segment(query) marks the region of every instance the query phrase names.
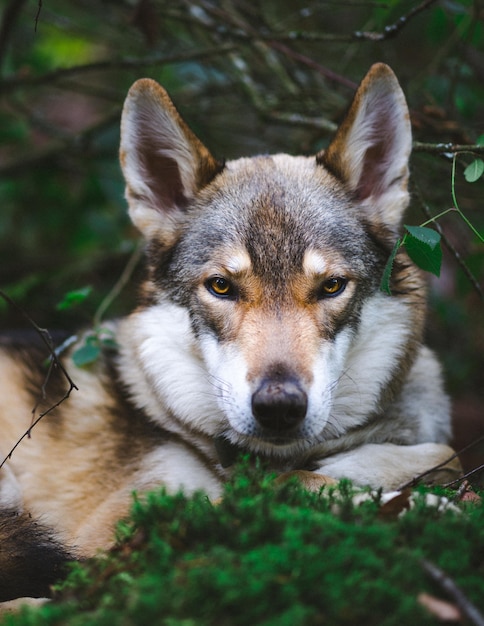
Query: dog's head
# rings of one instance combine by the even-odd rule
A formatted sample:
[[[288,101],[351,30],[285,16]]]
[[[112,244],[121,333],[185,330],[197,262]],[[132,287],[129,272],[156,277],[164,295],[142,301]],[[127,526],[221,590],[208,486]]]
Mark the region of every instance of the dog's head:
[[[379,292],[379,282],[408,200],[407,182],[411,137],[409,117],[403,93],[392,71],[383,64],[374,65],[358,89],[348,113],[328,149],[312,158],[281,155],[244,158],[223,164],[216,160],[183,122],[165,91],[154,81],[142,78],[130,89],[123,112],[121,154],[131,218],[147,240],[150,270],[144,297],[151,307],[163,306],[183,310],[218,406],[218,418],[209,426],[236,443],[281,454],[342,433],[377,410],[412,351],[403,328],[410,321],[418,327],[420,315]],[[417,275],[406,267],[396,276],[401,294],[421,286]],[[376,366],[369,364],[377,352],[384,354]],[[159,376],[163,377],[163,354],[159,354]],[[158,329],[160,333],[171,333],[170,328]]]

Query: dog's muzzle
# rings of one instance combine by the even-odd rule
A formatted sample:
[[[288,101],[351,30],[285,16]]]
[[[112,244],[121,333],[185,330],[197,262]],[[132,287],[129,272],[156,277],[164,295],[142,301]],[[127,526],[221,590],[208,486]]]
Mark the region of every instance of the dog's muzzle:
[[[308,398],[306,393],[301,387],[299,383],[292,378],[281,379],[267,378],[262,380],[252,397],[252,412],[254,417],[263,429],[274,433],[287,434],[298,426],[305,419],[308,403]]]

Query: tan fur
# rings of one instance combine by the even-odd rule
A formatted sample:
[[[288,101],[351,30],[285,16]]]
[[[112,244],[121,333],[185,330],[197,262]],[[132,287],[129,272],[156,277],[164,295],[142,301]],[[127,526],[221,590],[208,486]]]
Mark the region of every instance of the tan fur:
[[[79,388],[62,407],[62,422],[56,425],[58,412],[49,415],[16,450],[8,464],[22,486],[23,509],[57,530],[57,535],[68,545],[78,548],[84,556],[92,555],[99,549],[112,544],[115,523],[129,513],[133,490],[149,490],[160,484],[160,477],[150,475],[149,460],[150,448],[143,439],[129,440],[130,433],[118,432],[109,410],[117,411],[107,390],[94,372],[74,368],[71,363],[70,369]],[[20,402],[22,380],[18,379],[14,406],[16,410],[5,415],[2,424],[2,453],[6,454],[30,425],[31,401]],[[201,474],[206,472],[204,466],[195,460],[193,469]],[[167,454],[179,448],[179,443],[167,444]],[[1,385],[0,394],[13,389],[10,385]],[[5,366],[12,370],[16,366],[4,362]],[[125,457],[119,449],[129,451]],[[85,398],[88,389],[89,403]]]

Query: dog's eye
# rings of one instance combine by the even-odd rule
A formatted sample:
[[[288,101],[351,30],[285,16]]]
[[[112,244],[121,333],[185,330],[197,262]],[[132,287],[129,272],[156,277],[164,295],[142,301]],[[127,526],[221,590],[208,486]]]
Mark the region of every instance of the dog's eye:
[[[209,292],[218,297],[227,298],[233,298],[235,294],[235,289],[230,281],[220,276],[216,276],[211,278],[206,281],[205,285]]]
[[[346,279],[339,277],[333,277],[323,282],[320,288],[319,295],[321,298],[337,296],[343,292],[345,288],[347,283]]]

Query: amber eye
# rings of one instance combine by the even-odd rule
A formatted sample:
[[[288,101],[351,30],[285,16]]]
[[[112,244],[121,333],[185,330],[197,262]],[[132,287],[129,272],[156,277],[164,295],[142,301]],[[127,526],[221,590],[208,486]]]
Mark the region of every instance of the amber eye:
[[[209,292],[218,297],[226,298],[230,298],[234,297],[235,293],[235,289],[230,281],[220,276],[216,276],[211,278],[206,281],[205,285]]]
[[[343,278],[339,277],[333,277],[323,282],[321,286],[319,294],[321,298],[327,297],[331,297],[336,296],[343,292],[347,284],[347,280]]]

